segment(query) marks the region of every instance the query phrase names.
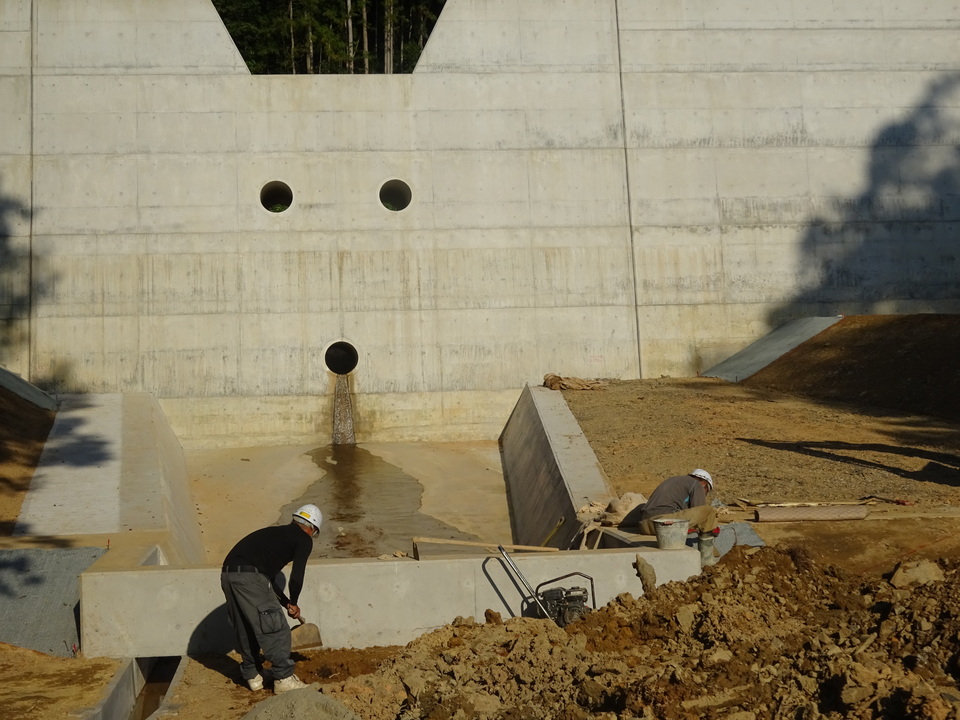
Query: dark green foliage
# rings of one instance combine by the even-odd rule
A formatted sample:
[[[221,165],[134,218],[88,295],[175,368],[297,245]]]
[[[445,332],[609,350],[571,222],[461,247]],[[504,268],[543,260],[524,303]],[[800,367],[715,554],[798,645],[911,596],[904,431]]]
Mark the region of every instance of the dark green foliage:
[[[412,72],[446,0],[212,0],[251,72],[255,74],[364,73],[405,73]],[[364,54],[364,33],[369,51]]]

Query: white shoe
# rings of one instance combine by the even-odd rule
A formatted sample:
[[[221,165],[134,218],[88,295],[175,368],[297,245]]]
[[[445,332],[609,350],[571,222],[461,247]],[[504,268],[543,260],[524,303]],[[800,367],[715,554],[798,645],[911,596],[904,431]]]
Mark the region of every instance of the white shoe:
[[[257,676],[246,681],[250,690],[255,692],[263,689],[264,685],[263,681],[263,677],[258,674]]]
[[[286,678],[275,680],[274,687],[274,693],[277,694],[284,692],[309,687],[295,676],[297,675],[292,675]]]

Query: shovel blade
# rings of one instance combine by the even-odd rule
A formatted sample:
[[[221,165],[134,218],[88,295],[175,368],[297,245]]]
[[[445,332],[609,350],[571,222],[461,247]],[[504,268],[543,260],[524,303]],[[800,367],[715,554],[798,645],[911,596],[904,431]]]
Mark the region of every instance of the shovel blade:
[[[319,629],[314,623],[303,623],[291,629],[291,650],[300,650],[319,647],[323,646]]]

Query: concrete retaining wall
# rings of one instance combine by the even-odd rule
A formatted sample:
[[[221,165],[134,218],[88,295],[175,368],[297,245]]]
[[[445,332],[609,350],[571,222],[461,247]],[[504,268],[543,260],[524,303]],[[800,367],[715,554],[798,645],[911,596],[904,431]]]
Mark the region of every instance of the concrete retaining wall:
[[[505,618],[522,614],[526,592],[513,576],[500,555],[415,560],[331,560],[309,563],[300,602],[306,621],[318,624],[326,648],[403,644],[460,616],[482,620],[486,609],[496,610]],[[157,567],[98,572],[96,565],[81,576],[81,621],[84,653],[89,656],[135,657],[177,655],[200,652],[223,652],[234,647],[219,583],[219,568]],[[691,548],[665,552],[651,547],[626,550],[604,550],[510,555],[532,586],[574,571],[593,576],[598,606],[625,592],[640,596],[644,590],[632,565],[638,552],[655,570],[658,583],[685,579],[700,572],[698,553]],[[590,587],[581,577],[567,578],[559,585]]]
[[[348,341],[359,353],[352,383],[358,441],[496,438],[523,384],[540,382],[544,374],[617,378],[695,375],[795,317],[882,312],[960,312],[955,236],[960,217],[955,153],[960,127],[960,29],[955,0],[870,3],[773,3],[594,0],[448,0],[413,76],[249,76],[209,0],[102,0],[96,3],[26,0],[0,4],[0,161],[0,316],[10,329],[0,362],[55,392],[151,392],[186,446],[301,443],[330,436],[333,381],[323,357],[331,342]],[[404,211],[391,211],[378,198],[383,184],[406,182],[413,200]],[[294,197],[286,211],[273,213],[259,202],[262,188],[279,181]]]
[[[523,391],[499,439],[505,481],[507,486],[513,536],[516,544],[568,548],[580,529],[576,511],[594,501],[604,503],[616,496],[586,439],[560,393],[541,386],[526,386]]]

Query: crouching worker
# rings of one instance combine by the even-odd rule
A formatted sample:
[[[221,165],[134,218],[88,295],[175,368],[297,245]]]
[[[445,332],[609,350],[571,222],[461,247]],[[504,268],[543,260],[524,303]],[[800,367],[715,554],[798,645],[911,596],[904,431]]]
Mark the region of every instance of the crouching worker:
[[[701,556],[701,566],[712,565],[717,561],[713,551],[713,543],[718,530],[715,511],[708,501],[707,496],[714,488],[713,478],[706,470],[696,469],[686,475],[672,477],[665,480],[654,490],[646,504],[638,508],[633,518],[625,518],[624,525],[630,520],[632,525],[637,525],[641,534],[656,535],[654,520],[665,518],[687,519],[690,527],[698,530],[698,545]]]
[[[317,506],[308,503],[294,512],[291,524],[266,527],[251,533],[239,541],[224,559],[220,583],[226,600],[228,618],[235,632],[238,651],[241,657],[241,674],[251,691],[263,690],[263,679],[256,662],[261,649],[265,659],[271,662],[275,693],[307,687],[294,673],[295,663],[291,658],[291,629],[282,612],[294,619],[300,619],[300,609],[297,604],[302,587],[306,563],[322,522],[322,514]],[[293,563],[288,585],[289,598],[278,583],[279,572],[290,562]]]

